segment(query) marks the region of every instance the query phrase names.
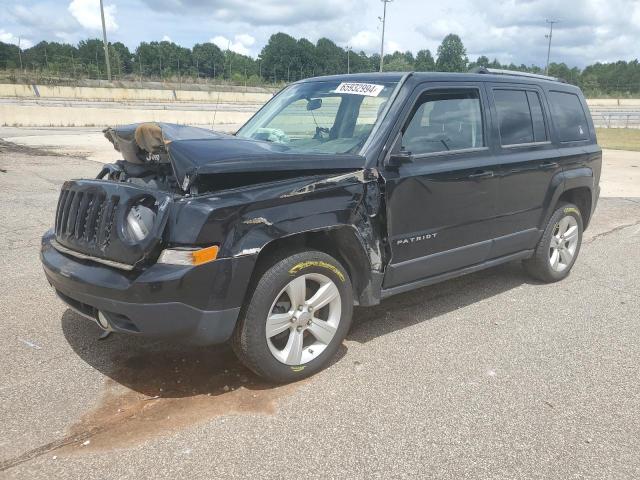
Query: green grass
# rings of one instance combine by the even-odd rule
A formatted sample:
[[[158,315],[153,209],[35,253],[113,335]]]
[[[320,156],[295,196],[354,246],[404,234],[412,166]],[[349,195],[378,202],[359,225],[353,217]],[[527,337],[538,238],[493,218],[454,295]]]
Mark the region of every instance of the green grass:
[[[597,128],[597,134],[598,144],[605,149],[612,149],[623,150],[640,151],[640,129],[606,128]]]

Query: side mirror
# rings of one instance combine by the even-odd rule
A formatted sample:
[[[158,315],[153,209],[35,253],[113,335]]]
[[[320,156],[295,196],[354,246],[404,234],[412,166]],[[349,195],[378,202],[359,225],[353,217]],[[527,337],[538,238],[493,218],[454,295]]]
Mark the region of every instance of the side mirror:
[[[308,104],[307,102],[306,109],[307,111],[311,111],[319,109],[322,105],[322,99],[320,98],[314,98],[312,99],[308,99]]]
[[[413,162],[413,156],[411,152],[405,149],[402,145],[402,133],[399,133],[394,142],[389,155],[385,163],[387,167],[396,168],[404,164]]]
[[[403,164],[412,163],[413,161],[413,157],[412,153],[406,150],[401,150],[390,154],[388,164],[390,166],[399,166]]]

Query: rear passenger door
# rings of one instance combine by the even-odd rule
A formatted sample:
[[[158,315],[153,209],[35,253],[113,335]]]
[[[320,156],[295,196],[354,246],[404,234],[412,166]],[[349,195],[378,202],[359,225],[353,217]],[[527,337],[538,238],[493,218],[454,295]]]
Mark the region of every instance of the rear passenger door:
[[[498,172],[496,219],[493,226],[495,238],[490,257],[494,258],[535,247],[540,234],[539,228],[547,205],[551,200],[552,191],[551,186],[555,176],[561,172],[559,151],[551,142],[551,136],[548,107],[542,90],[537,85],[496,83],[487,85],[488,93],[491,100],[492,117],[497,128],[492,130],[496,137],[496,155],[500,165]],[[562,176],[557,175],[558,182]]]

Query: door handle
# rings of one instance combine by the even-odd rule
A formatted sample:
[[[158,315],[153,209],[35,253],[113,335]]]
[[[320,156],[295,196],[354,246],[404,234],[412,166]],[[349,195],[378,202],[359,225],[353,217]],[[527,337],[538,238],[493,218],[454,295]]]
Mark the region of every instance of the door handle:
[[[478,179],[491,178],[495,175],[493,171],[478,171],[468,176],[469,179],[478,180]]]
[[[559,167],[559,166],[558,162],[545,162],[541,164],[539,168],[547,170],[548,169],[554,169]]]

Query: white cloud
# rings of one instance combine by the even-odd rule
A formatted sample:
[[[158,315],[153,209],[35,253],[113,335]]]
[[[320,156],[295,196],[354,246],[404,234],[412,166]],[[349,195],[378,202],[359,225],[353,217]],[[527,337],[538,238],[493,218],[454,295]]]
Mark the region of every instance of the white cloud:
[[[164,34],[161,41],[173,42],[170,36],[169,36],[165,34],[165,36]]]
[[[312,21],[321,22],[331,20],[343,21],[351,10],[361,11],[360,4],[352,0],[323,0],[321,5],[315,0],[296,0],[292,1],[272,0],[141,0],[151,8],[177,12],[181,15],[187,12],[200,16],[208,14],[225,23],[234,22],[243,22],[254,26],[277,25],[297,25]]]
[[[385,55],[388,53],[392,53],[398,51],[403,51],[401,44],[395,41],[391,40],[387,41],[385,38]]]
[[[434,4],[429,13],[432,21],[414,26],[414,31],[423,37],[417,41],[434,52],[446,33],[457,33],[462,39],[472,61],[482,54],[506,62],[543,65],[546,59],[548,25],[544,21],[549,18],[562,20],[554,28],[551,61],[580,66],[598,61],[629,60],[637,56],[637,46],[640,35],[640,23],[633,21],[634,5],[638,5],[638,0],[566,0],[562,2],[555,0],[511,0],[507,2],[485,2],[481,4],[472,0],[450,0],[443,4]],[[396,29],[391,31],[406,44]]]
[[[85,29],[92,30],[101,30],[102,28],[100,8],[100,4],[99,0],[72,0],[69,4],[68,9],[71,14]],[[109,5],[104,5],[104,9],[105,23],[107,31],[114,31],[118,29],[118,25],[115,19],[117,9],[115,5],[111,4]]]
[[[250,51],[249,47],[255,43],[255,38],[248,34],[239,34],[234,36],[233,41],[226,37],[219,35],[209,40],[223,50],[230,50],[243,55],[250,55]]]
[[[240,34],[235,36],[235,39],[242,44],[248,47],[248,46],[252,46],[255,42],[255,38],[248,34]]]
[[[5,31],[4,29],[0,29],[0,42],[17,45],[20,43],[20,48],[25,49],[30,48],[34,44],[29,40],[24,38],[20,38],[16,36],[10,32]]]
[[[358,32],[347,41],[348,45],[352,47],[354,51],[358,51],[362,50],[366,52],[373,51],[379,46],[380,42],[380,33],[364,30]]]

